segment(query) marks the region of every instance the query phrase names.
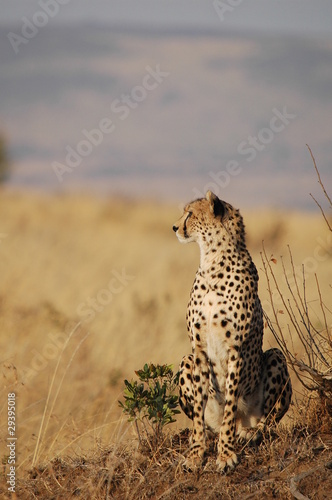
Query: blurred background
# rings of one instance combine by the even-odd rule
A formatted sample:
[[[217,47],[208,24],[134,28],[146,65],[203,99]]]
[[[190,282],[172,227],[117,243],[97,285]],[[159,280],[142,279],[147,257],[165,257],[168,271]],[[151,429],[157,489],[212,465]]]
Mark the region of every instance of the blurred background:
[[[231,2],[128,0],[63,1],[33,0],[10,2],[1,0],[0,131],[5,139],[11,164],[8,185],[60,192],[74,189],[102,193],[185,201],[197,197],[209,183],[215,183],[220,196],[239,206],[265,206],[312,209],[312,200],[307,196],[314,174],[306,143],[311,146],[326,182],[331,182],[332,58],[332,6],[330,0],[295,0],[238,2],[235,8]],[[87,133],[98,128],[103,118],[112,121],[112,131],[98,136]],[[274,120],[276,131],[271,130],[270,123],[275,115],[274,110],[287,115],[285,121]],[[145,77],[152,70],[159,68],[157,79]]]
[[[331,192],[332,68],[332,3],[328,0],[230,1],[156,0],[28,0],[11,2],[0,0],[0,263],[0,341],[3,401],[9,391],[18,394],[18,472],[61,454],[78,453],[128,435],[117,401],[123,397],[123,381],[148,362],[173,364],[175,371],[182,357],[190,351],[185,320],[187,302],[199,259],[197,245],[180,246],[171,228],[179,217],[181,205],[211,190],[241,210],[247,229],[249,249],[260,275],[260,295],[264,309],[272,315],[271,299],[275,301],[280,321],[290,345],[300,357],[304,348],[294,335],[275,288],[270,296],[261,258],[262,241],[286,299],[290,294],[285,276],[301,285],[306,278],[306,298],[314,326],[320,331],[326,327],[320,304],[330,296],[332,277],[332,237],[310,191],[330,215],[306,144],[310,144],[327,191]],[[266,327],[264,349],[277,344]],[[0,442],[6,443],[7,427],[1,426]],[[295,399],[301,395],[293,376]],[[287,245],[291,246],[294,261],[292,266]],[[3,402],[0,412],[3,417],[7,407]],[[183,416],[180,425],[191,426]],[[316,275],[319,279],[321,299],[318,294]]]

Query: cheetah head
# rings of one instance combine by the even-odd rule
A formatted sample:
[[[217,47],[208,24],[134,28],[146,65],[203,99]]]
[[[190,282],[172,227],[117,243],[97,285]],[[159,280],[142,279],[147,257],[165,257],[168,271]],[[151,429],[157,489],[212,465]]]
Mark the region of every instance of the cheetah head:
[[[211,240],[216,233],[222,235],[223,239],[228,241],[232,240],[236,244],[240,242],[244,242],[244,227],[242,217],[238,210],[234,209],[230,204],[221,200],[213,193],[208,191],[205,198],[198,199],[188,204],[184,208],[184,212],[180,219],[173,225],[173,229],[178,239],[182,243],[196,242],[201,246],[206,240]]]

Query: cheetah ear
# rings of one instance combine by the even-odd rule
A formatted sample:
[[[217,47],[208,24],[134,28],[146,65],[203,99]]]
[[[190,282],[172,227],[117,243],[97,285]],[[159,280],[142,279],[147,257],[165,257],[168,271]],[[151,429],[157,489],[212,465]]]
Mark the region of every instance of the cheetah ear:
[[[221,219],[225,214],[225,207],[223,203],[213,192],[209,191],[207,191],[206,195],[206,199],[208,200],[210,207],[211,214],[212,214],[217,217],[217,216],[221,216]]]

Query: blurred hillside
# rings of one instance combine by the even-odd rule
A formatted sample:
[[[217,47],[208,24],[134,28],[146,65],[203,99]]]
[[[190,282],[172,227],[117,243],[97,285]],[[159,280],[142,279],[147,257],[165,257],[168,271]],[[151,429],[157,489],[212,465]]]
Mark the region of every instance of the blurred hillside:
[[[8,137],[13,168],[10,184],[62,192],[79,189],[138,197],[145,196],[180,201],[195,198],[202,186],[214,184],[220,195],[243,207],[268,206],[291,208],[311,208],[307,195],[312,182],[312,163],[304,144],[310,143],[327,183],[332,182],[330,169],[331,141],[332,44],[330,37],[309,37],[305,32],[280,36],[276,32],[230,31],[221,23],[212,31],[201,29],[129,29],[97,24],[71,25],[51,23],[15,52],[8,39],[8,32],[19,33],[19,26],[1,26],[0,122]],[[113,130],[98,137],[96,131],[104,119],[112,120]],[[54,162],[73,169],[59,180],[54,171]]]

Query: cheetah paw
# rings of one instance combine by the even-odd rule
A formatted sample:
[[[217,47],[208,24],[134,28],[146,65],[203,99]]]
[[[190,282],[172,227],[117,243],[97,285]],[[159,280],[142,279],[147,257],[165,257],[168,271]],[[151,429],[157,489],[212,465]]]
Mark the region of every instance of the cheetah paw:
[[[262,438],[262,434],[260,430],[256,428],[244,428],[239,432],[238,437],[238,442],[241,444],[249,443],[253,445],[256,445],[260,443]]]
[[[185,471],[189,472],[193,472],[199,469],[203,464],[203,458],[202,456],[194,455],[189,455],[184,461],[182,465]]]
[[[228,471],[233,470],[238,463],[238,458],[237,456],[234,452],[230,457],[224,456],[218,456],[217,461],[216,461],[219,472],[225,473]]]

